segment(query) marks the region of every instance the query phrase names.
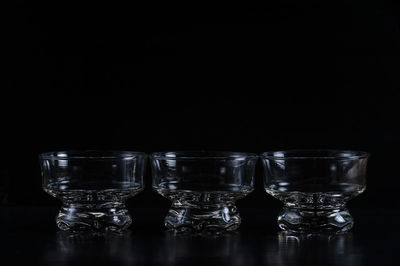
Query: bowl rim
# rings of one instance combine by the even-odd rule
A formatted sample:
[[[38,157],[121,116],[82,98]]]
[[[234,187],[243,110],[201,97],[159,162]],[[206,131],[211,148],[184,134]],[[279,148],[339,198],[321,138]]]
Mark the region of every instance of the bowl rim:
[[[132,151],[112,150],[66,150],[62,151],[58,151],[44,152],[39,154],[39,159],[65,160],[74,159],[133,159],[139,157],[147,157],[147,154],[143,152]]]
[[[243,152],[221,151],[195,150],[188,150],[186,151],[164,151],[154,152],[150,155],[152,159],[178,160],[200,160],[204,159],[225,160],[231,160],[254,159],[258,159],[259,156],[255,153]]]
[[[284,160],[297,159],[320,159],[341,160],[362,159],[370,157],[370,153],[363,151],[349,150],[327,149],[294,149],[290,150],[283,150],[269,151],[261,153],[259,157],[266,159]],[[313,153],[326,153],[326,155],[311,155]],[[310,155],[306,155],[308,152]]]

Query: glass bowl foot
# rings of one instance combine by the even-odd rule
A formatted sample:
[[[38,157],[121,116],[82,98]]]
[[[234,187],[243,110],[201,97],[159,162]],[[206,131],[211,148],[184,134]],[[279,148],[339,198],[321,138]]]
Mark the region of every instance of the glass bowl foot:
[[[350,230],[353,226],[354,222],[352,217],[349,212],[346,208],[330,210],[306,210],[302,209],[290,208],[284,208],[282,212],[278,215],[278,224],[281,229],[288,231],[302,233],[308,233],[312,232],[317,233],[344,232]]]
[[[182,206],[175,203],[170,209],[165,219],[165,226],[172,231],[179,233],[216,233],[236,230],[239,226],[241,222],[241,219],[236,207],[233,203],[229,204],[217,205]]]
[[[124,204],[109,206],[97,206],[79,205],[75,204],[73,205],[63,205],[56,218],[56,223],[59,229],[66,231],[122,231],[129,227],[132,222],[131,216],[130,215]]]

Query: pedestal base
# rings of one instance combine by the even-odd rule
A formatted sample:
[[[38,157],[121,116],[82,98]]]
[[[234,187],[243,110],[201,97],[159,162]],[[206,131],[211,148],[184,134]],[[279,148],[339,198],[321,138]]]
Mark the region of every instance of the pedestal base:
[[[201,233],[210,232],[214,233],[237,230],[241,222],[240,216],[234,203],[219,205],[183,206],[178,203],[174,203],[170,209],[165,219],[165,227],[178,233]]]
[[[109,206],[94,206],[78,205],[63,205],[56,219],[57,226],[62,230],[79,231],[121,231],[129,227],[132,222],[131,216],[130,215],[124,204]]]
[[[282,212],[278,215],[278,224],[281,229],[293,232],[314,232],[318,233],[339,232],[344,232],[350,230],[353,226],[354,222],[352,217],[346,208],[331,210],[308,210],[293,208],[284,208]]]

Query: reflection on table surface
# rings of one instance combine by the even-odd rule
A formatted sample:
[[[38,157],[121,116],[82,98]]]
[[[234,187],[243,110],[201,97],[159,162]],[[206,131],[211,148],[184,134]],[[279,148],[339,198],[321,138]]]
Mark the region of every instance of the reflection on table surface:
[[[277,261],[279,265],[298,264],[303,264],[305,263],[310,265],[321,264],[329,258],[329,265],[363,265],[364,259],[363,255],[358,251],[353,242],[353,233],[349,232],[341,234],[292,234],[284,232],[280,232],[277,236],[278,244]]]
[[[57,208],[9,208],[0,209],[0,234],[2,238],[0,245],[0,265],[30,265],[33,261],[38,265],[86,265],[90,264],[103,265],[221,265],[398,265],[398,250],[400,235],[398,224],[400,211],[392,209],[375,209],[355,212],[358,220],[353,231],[345,234],[327,235],[291,234],[279,231],[274,220],[275,214],[271,212],[242,211],[248,218],[237,233],[215,235],[177,235],[164,231],[162,224],[163,215],[156,216],[149,211],[143,211],[136,216],[146,218],[138,219],[131,229],[121,234],[73,233],[58,231],[51,217],[57,213]]]
[[[102,234],[58,232],[56,236],[57,240],[57,248],[48,250],[44,253],[46,262],[57,262],[61,265],[68,265],[82,261],[117,262],[128,265],[137,265],[151,263],[157,265],[184,265],[189,263],[197,265],[211,263],[216,263],[234,265],[274,265],[321,264],[329,260],[329,265],[362,265],[364,261],[362,253],[358,252],[353,242],[353,233],[334,235],[322,235],[290,234],[282,232],[270,236],[260,235],[245,235],[239,232],[215,236],[207,235],[178,235],[168,232],[161,235],[146,236],[133,234],[130,230],[122,234]]]

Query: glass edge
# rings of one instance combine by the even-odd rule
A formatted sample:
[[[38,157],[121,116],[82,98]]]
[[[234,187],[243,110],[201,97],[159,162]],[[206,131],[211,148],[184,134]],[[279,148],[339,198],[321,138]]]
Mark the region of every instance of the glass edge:
[[[159,159],[180,160],[186,160],[217,159],[232,159],[230,160],[239,159],[257,159],[261,156],[255,153],[241,152],[219,151],[166,151],[164,152],[154,152],[150,154],[149,153],[149,158],[154,159]],[[211,156],[187,156],[169,157],[165,155],[168,153],[190,153],[193,152],[201,152],[220,153],[224,153],[228,155],[224,155],[218,156],[219,155]],[[234,156],[237,155],[236,157]]]
[[[130,151],[114,150],[66,150],[64,151],[54,151],[39,153],[38,156],[39,160],[49,159],[56,160],[80,159],[131,159],[139,157],[143,157],[145,160],[149,156],[147,153],[143,152]],[[84,153],[85,152],[116,153],[126,153],[128,154],[122,156],[115,155],[117,156],[81,156],[77,155],[75,156],[59,157],[54,154],[59,153],[72,153],[70,152],[75,152],[79,153],[80,152]]]
[[[367,159],[372,156],[369,152],[356,150],[345,150],[325,149],[298,149],[294,150],[281,150],[262,152],[264,153],[259,154],[259,157],[265,159],[285,160],[294,159],[330,159],[334,160],[359,159]],[[281,153],[290,152],[340,152],[344,153],[346,152],[355,154],[356,155],[346,156],[293,156],[285,157],[272,155],[272,153],[276,153],[279,152],[283,152]]]

